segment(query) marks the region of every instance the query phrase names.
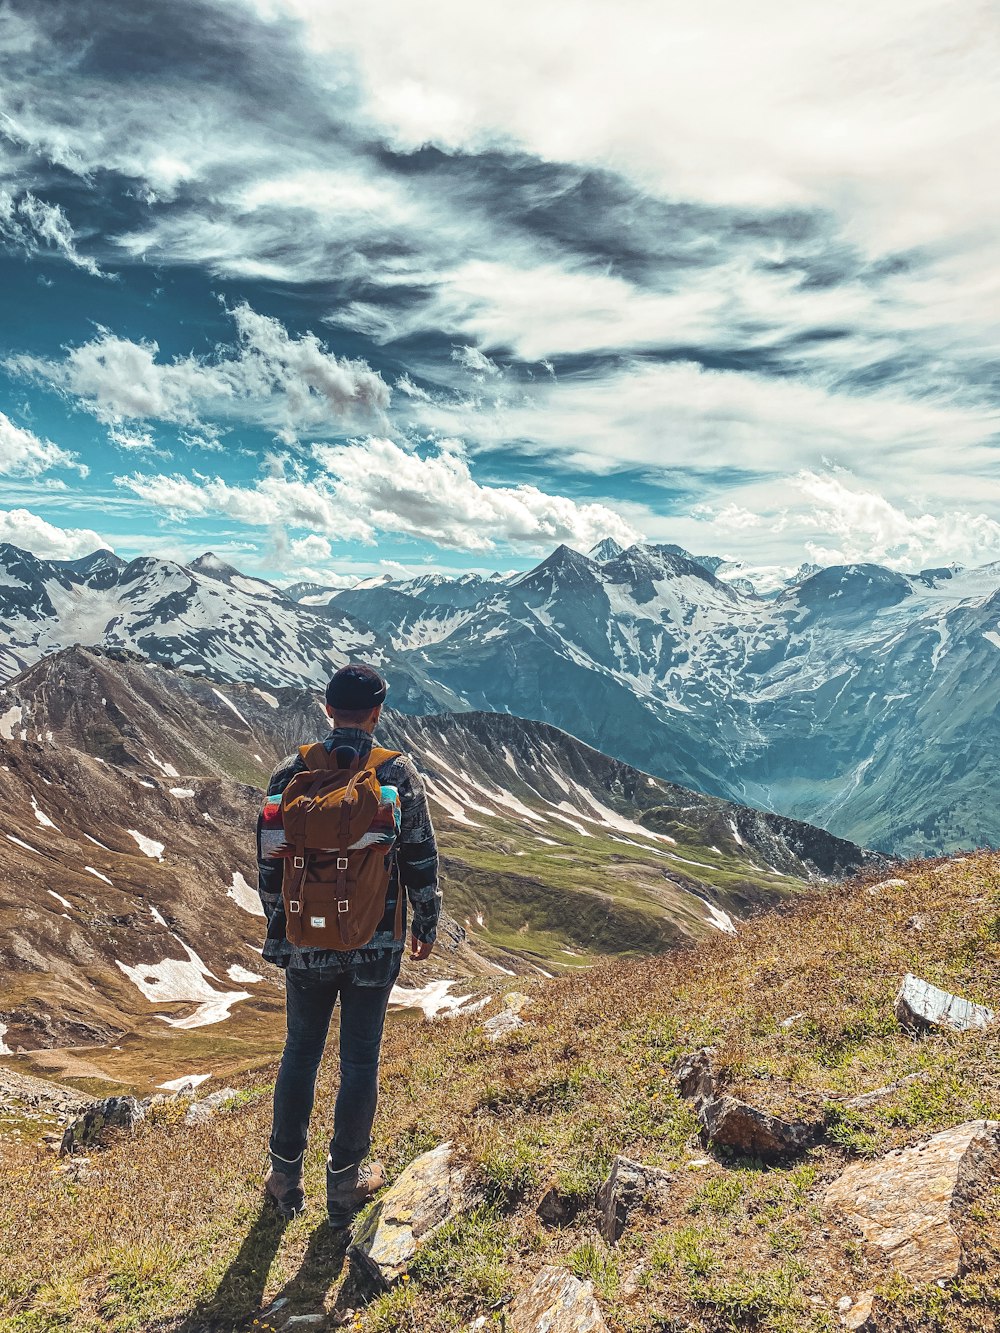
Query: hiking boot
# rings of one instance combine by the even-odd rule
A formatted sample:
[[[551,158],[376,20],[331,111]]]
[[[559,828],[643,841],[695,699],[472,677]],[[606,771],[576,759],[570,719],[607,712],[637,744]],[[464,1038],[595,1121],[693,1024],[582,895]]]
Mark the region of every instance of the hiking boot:
[[[305,1200],[301,1173],[295,1174],[286,1174],[271,1168],[265,1180],[265,1195],[283,1218],[291,1220],[304,1210]]]
[[[383,1165],[377,1161],[360,1165],[352,1165],[337,1171],[332,1170],[328,1158],[327,1167],[327,1198],[328,1218],[332,1228],[343,1228],[349,1226],[355,1216],[361,1209],[386,1183]]]

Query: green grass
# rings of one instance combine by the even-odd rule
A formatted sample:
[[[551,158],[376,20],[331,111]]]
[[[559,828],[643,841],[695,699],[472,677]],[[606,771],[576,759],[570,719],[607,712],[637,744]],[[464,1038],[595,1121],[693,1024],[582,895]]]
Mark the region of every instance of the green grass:
[[[336,1079],[330,1058],[324,1065],[306,1171],[309,1211],[287,1229],[259,1210],[268,1120],[267,1080],[259,1073],[243,1080],[239,1102],[204,1128],[151,1122],[94,1154],[95,1174],[74,1184],[26,1143],[6,1142],[0,1174],[0,1324],[3,1333],[65,1328],[84,1333],[192,1333],[196,1327],[249,1328],[265,1302],[288,1293],[291,1311],[360,1309],[359,1330],[451,1333],[506,1302],[544,1264],[556,1264],[592,1282],[612,1333],[800,1333],[833,1332],[841,1295],[876,1290],[879,1333],[982,1333],[1000,1311],[1000,1212],[996,1198],[983,1199],[970,1223],[965,1270],[957,1282],[924,1291],[894,1277],[885,1259],[822,1208],[825,1185],[859,1155],[881,1154],[968,1118],[1000,1118],[1000,1032],[909,1038],[890,1015],[899,977],[909,969],[976,999],[1000,996],[1000,943],[988,923],[1000,909],[1000,858],[984,854],[964,863],[904,867],[906,888],[868,895],[862,885],[819,894],[782,914],[747,922],[739,935],[655,959],[600,964],[587,974],[517,984],[529,993],[524,1028],[497,1045],[487,1040],[476,1017],[426,1025],[413,1016],[388,1025],[375,1147],[392,1173],[446,1137],[456,1143],[480,1189],[480,1202],[426,1241],[405,1285],[382,1297],[353,1285],[323,1223],[323,1163]],[[715,1154],[698,1140],[692,1107],[676,1095],[671,1070],[676,1056],[708,1041],[738,1094],[777,1112],[805,1106],[826,1116],[828,1139],[798,1160],[772,1168]],[[634,1214],[615,1248],[598,1239],[595,1193],[617,1152],[670,1170],[667,1192]],[[561,1226],[545,1226],[535,1208],[552,1185],[567,1205]],[[848,1111],[844,1098],[919,1075],[863,1111]],[[915,912],[934,914],[933,924],[916,933],[906,923]],[[190,1207],[210,1189],[212,1209]]]

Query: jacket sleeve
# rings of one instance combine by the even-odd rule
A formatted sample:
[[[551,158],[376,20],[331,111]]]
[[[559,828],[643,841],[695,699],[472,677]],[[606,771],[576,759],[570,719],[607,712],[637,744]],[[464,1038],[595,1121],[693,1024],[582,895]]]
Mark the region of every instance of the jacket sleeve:
[[[398,858],[400,880],[407,893],[411,909],[411,932],[418,940],[430,943],[435,940],[442,903],[442,896],[439,883],[439,861],[436,841],[423,782],[412,761],[407,758],[403,762],[403,771],[399,781],[401,819]]]
[[[272,924],[278,931],[278,938],[284,937],[284,917],[281,898],[284,862],[281,858],[264,858],[261,853],[262,808],[258,813],[256,832],[256,843],[258,874],[258,890],[263,910],[268,921],[268,936],[272,937]],[[270,776],[266,795],[280,794],[296,772],[301,771],[302,765],[299,755],[292,755],[283,760]]]

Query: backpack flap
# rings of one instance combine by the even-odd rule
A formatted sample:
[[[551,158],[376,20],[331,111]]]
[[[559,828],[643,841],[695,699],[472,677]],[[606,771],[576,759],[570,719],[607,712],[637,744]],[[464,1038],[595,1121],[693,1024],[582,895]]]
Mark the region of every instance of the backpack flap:
[[[293,776],[281,798],[285,837],[292,854],[286,862],[283,885],[288,939],[297,946],[344,950],[360,947],[371,940],[382,917],[392,868],[395,838],[386,839],[382,826],[373,840],[367,837],[379,820],[384,795],[370,755],[362,767],[359,759],[346,768],[337,766],[310,768]],[[308,747],[302,758],[311,760],[332,757],[324,746]]]

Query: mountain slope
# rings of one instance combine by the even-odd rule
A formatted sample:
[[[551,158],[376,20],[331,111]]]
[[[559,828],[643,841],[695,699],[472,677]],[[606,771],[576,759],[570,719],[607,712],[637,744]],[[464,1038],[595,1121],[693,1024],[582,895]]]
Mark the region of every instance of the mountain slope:
[[[221,1333],[282,1327],[290,1316],[312,1316],[315,1326],[381,1333],[500,1327],[511,1298],[547,1266],[591,1280],[610,1333],[733,1333],[833,1333],[848,1307],[867,1308],[870,1333],[982,1333],[995,1328],[1000,1299],[1000,1211],[992,1172],[970,1173],[952,1214],[930,1229],[948,1192],[948,1173],[926,1170],[912,1208],[927,1231],[918,1255],[960,1249],[959,1275],[935,1282],[893,1271],[903,1232],[881,1249],[826,1201],[827,1189],[849,1167],[897,1164],[882,1206],[892,1210],[901,1191],[900,1160],[885,1157],[971,1120],[1000,1120],[1000,1027],[969,1034],[906,1033],[892,1011],[899,979],[909,969],[959,994],[998,1006],[1000,964],[995,925],[1000,903],[1000,861],[990,853],[948,862],[909,864],[890,883],[857,882],[801,898],[788,910],[666,957],[609,964],[590,976],[516,982],[527,995],[522,1028],[498,1044],[487,1039],[478,1014],[421,1028],[404,1021],[387,1026],[374,1148],[394,1179],[419,1152],[450,1139],[477,1192],[477,1200],[426,1242],[395,1289],[379,1293],[347,1272],[344,1242],[323,1223],[325,1138],[337,1082],[333,1061],[321,1069],[315,1134],[305,1162],[306,1216],[287,1226],[260,1208],[261,1161],[269,1127],[272,1066],[241,1082],[234,1107],[199,1125],[179,1125],[185,1104],[157,1107],[138,1129],[61,1172],[28,1140],[0,1139],[6,1171],[0,1213],[0,1323],[3,1333],[63,1326],[85,1333]],[[730,1093],[772,1113],[813,1118],[822,1127],[818,1143],[774,1165],[701,1140],[693,1108],[677,1091],[674,1062],[710,1042]],[[627,1201],[620,1239],[607,1245],[595,1194],[618,1154],[664,1172],[666,1189]]]
[[[1000,841],[1000,810],[979,796],[994,772],[1000,697],[1000,565],[965,572],[949,566],[908,576],[869,564],[806,570],[771,599],[715,575],[724,565],[668,545],[636,545],[623,551],[605,543],[592,558],[562,546],[525,575],[371,579],[311,607],[208,556],[187,567],[145,559],[124,565],[102,553],[78,562],[43,562],[9,547],[0,549],[0,671],[10,675],[49,651],[78,642],[137,649],[147,657],[223,681],[250,681],[272,693],[276,687],[320,685],[334,667],[353,655],[373,660],[391,677],[393,707],[409,714],[470,711],[503,712],[551,723],[610,755],[681,785],[806,819],[855,840],[891,851],[922,852]]]
[[[121,653],[73,648],[38,662],[0,692],[0,715],[9,738],[0,743],[9,780],[0,836],[0,929],[5,940],[0,1012],[9,1049],[118,1044],[122,1032],[135,1033],[133,1056],[101,1055],[105,1068],[128,1069],[158,1046],[157,1067],[179,1057],[157,1038],[171,1025],[186,1035],[183,1049],[213,1049],[211,1027],[223,1022],[232,1061],[246,1060],[246,1034],[261,1031],[275,1042],[273,973],[255,956],[263,932],[254,891],[253,826],[263,783],[277,759],[327,727],[319,700],[309,692],[223,685]],[[425,774],[441,844],[448,921],[432,969],[420,969],[421,980],[508,972],[553,973],[591,966],[602,955],[659,950],[674,942],[733,927],[746,913],[865,863],[859,849],[817,829],[696,795],[606,758],[551,727],[510,718],[463,714],[418,718],[388,715],[379,739],[412,752]]]

